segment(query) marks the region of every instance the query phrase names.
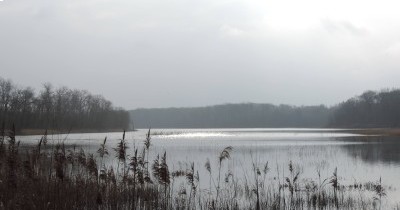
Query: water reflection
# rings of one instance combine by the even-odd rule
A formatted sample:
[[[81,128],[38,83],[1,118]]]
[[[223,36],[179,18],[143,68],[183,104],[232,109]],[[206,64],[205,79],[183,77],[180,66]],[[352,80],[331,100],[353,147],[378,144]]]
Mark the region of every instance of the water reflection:
[[[359,144],[346,144],[341,146],[350,156],[356,159],[361,159],[366,162],[372,164],[382,163],[387,164],[393,164],[400,165],[400,137],[359,137],[357,138],[344,138],[340,140],[347,142],[353,142]]]

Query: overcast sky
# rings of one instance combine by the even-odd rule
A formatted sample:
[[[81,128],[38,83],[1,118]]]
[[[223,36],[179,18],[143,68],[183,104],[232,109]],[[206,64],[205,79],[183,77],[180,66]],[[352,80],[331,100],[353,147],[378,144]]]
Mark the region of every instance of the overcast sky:
[[[199,106],[226,103],[248,102],[303,105],[316,104],[334,104],[369,89],[375,90],[400,87],[400,1],[394,0],[174,0],[0,0],[0,76],[23,86],[31,86],[38,90],[43,82],[51,82],[55,86],[64,85],[73,88],[85,89],[96,94],[102,94],[116,105],[129,109],[143,107]]]

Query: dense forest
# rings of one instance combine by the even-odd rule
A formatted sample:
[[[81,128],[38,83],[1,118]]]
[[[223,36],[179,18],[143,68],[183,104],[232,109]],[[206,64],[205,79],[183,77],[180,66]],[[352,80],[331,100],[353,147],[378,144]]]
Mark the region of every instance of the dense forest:
[[[121,109],[113,107],[112,103],[100,95],[93,95],[87,91],[81,90],[73,90],[65,87],[55,88],[49,83],[44,84],[40,92],[35,92],[31,87],[20,87],[16,85],[10,80],[6,80],[0,77],[0,121],[4,122],[8,126],[13,123],[20,129],[43,129],[68,130],[80,130],[91,129],[95,130],[112,129],[123,129],[128,127],[129,121],[129,113]]]
[[[352,98],[346,101],[331,107],[327,107],[323,105],[315,106],[300,106],[261,104],[248,103],[244,104],[228,104],[205,107],[189,108],[169,108],[147,109],[137,109],[130,112],[136,128],[145,128],[151,126],[157,128],[249,128],[253,127],[262,128],[299,127],[317,128],[330,127],[343,128],[400,127],[400,89],[377,91],[367,91],[360,95]]]
[[[379,92],[367,91],[360,95],[361,96],[354,97],[344,102],[333,108],[332,117],[330,122],[330,126],[337,127],[362,127],[366,128],[377,127],[400,127],[400,89],[394,89],[392,90],[384,90]]]
[[[135,128],[145,128],[150,126],[156,128],[237,128],[284,127],[323,127],[327,125],[330,113],[329,109],[323,105],[317,106],[303,106],[299,107],[286,105],[281,105],[245,103],[246,104],[228,104],[205,107],[189,108],[171,108],[149,109],[138,109],[131,111],[131,116],[134,122]]]

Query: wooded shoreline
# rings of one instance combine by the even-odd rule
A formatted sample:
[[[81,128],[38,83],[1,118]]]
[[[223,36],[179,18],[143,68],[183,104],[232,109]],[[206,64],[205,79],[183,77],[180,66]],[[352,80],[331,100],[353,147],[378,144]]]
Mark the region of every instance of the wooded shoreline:
[[[69,130],[47,130],[47,133],[49,135],[68,134],[79,133],[103,133],[118,132],[122,132],[125,130],[121,129],[74,129],[74,130],[67,131]],[[17,135],[20,136],[39,135],[43,135],[46,131],[45,129],[22,129],[18,131],[17,130]],[[127,132],[131,131],[135,131],[133,130],[126,130]]]

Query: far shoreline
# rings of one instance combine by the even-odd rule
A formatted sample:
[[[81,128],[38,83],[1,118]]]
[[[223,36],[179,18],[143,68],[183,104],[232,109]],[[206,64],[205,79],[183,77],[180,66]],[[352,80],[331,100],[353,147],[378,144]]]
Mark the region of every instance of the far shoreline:
[[[352,133],[364,135],[370,135],[387,136],[400,136],[400,128],[366,128],[368,129],[363,129],[351,130],[349,130],[353,132]]]
[[[320,129],[326,132],[327,131],[329,132],[330,129],[334,130],[336,129],[338,130],[333,132],[338,132],[343,131],[354,134],[364,135],[387,136],[400,136],[400,128],[301,128],[302,129],[313,129],[317,130]],[[47,130],[48,135],[70,134],[81,133],[106,133],[123,132],[125,129],[73,129],[68,131],[66,130]],[[44,135],[46,131],[45,129],[21,129],[16,132],[17,136],[41,135]],[[253,129],[251,128],[153,128],[156,129],[213,129]],[[300,128],[284,128],[289,130],[293,129],[293,131],[302,132],[301,130],[295,130]],[[253,128],[256,129],[283,129],[281,128]],[[136,129],[127,129],[126,132],[138,131]]]
[[[125,131],[127,132],[138,131],[135,129],[131,129],[127,130],[121,129],[74,129],[67,131],[69,130],[58,130],[51,129],[47,130],[47,135],[53,135],[68,134],[87,133],[116,133],[121,132],[121,133]],[[46,129],[22,129],[16,131],[16,135],[19,136],[42,135],[46,134]]]

